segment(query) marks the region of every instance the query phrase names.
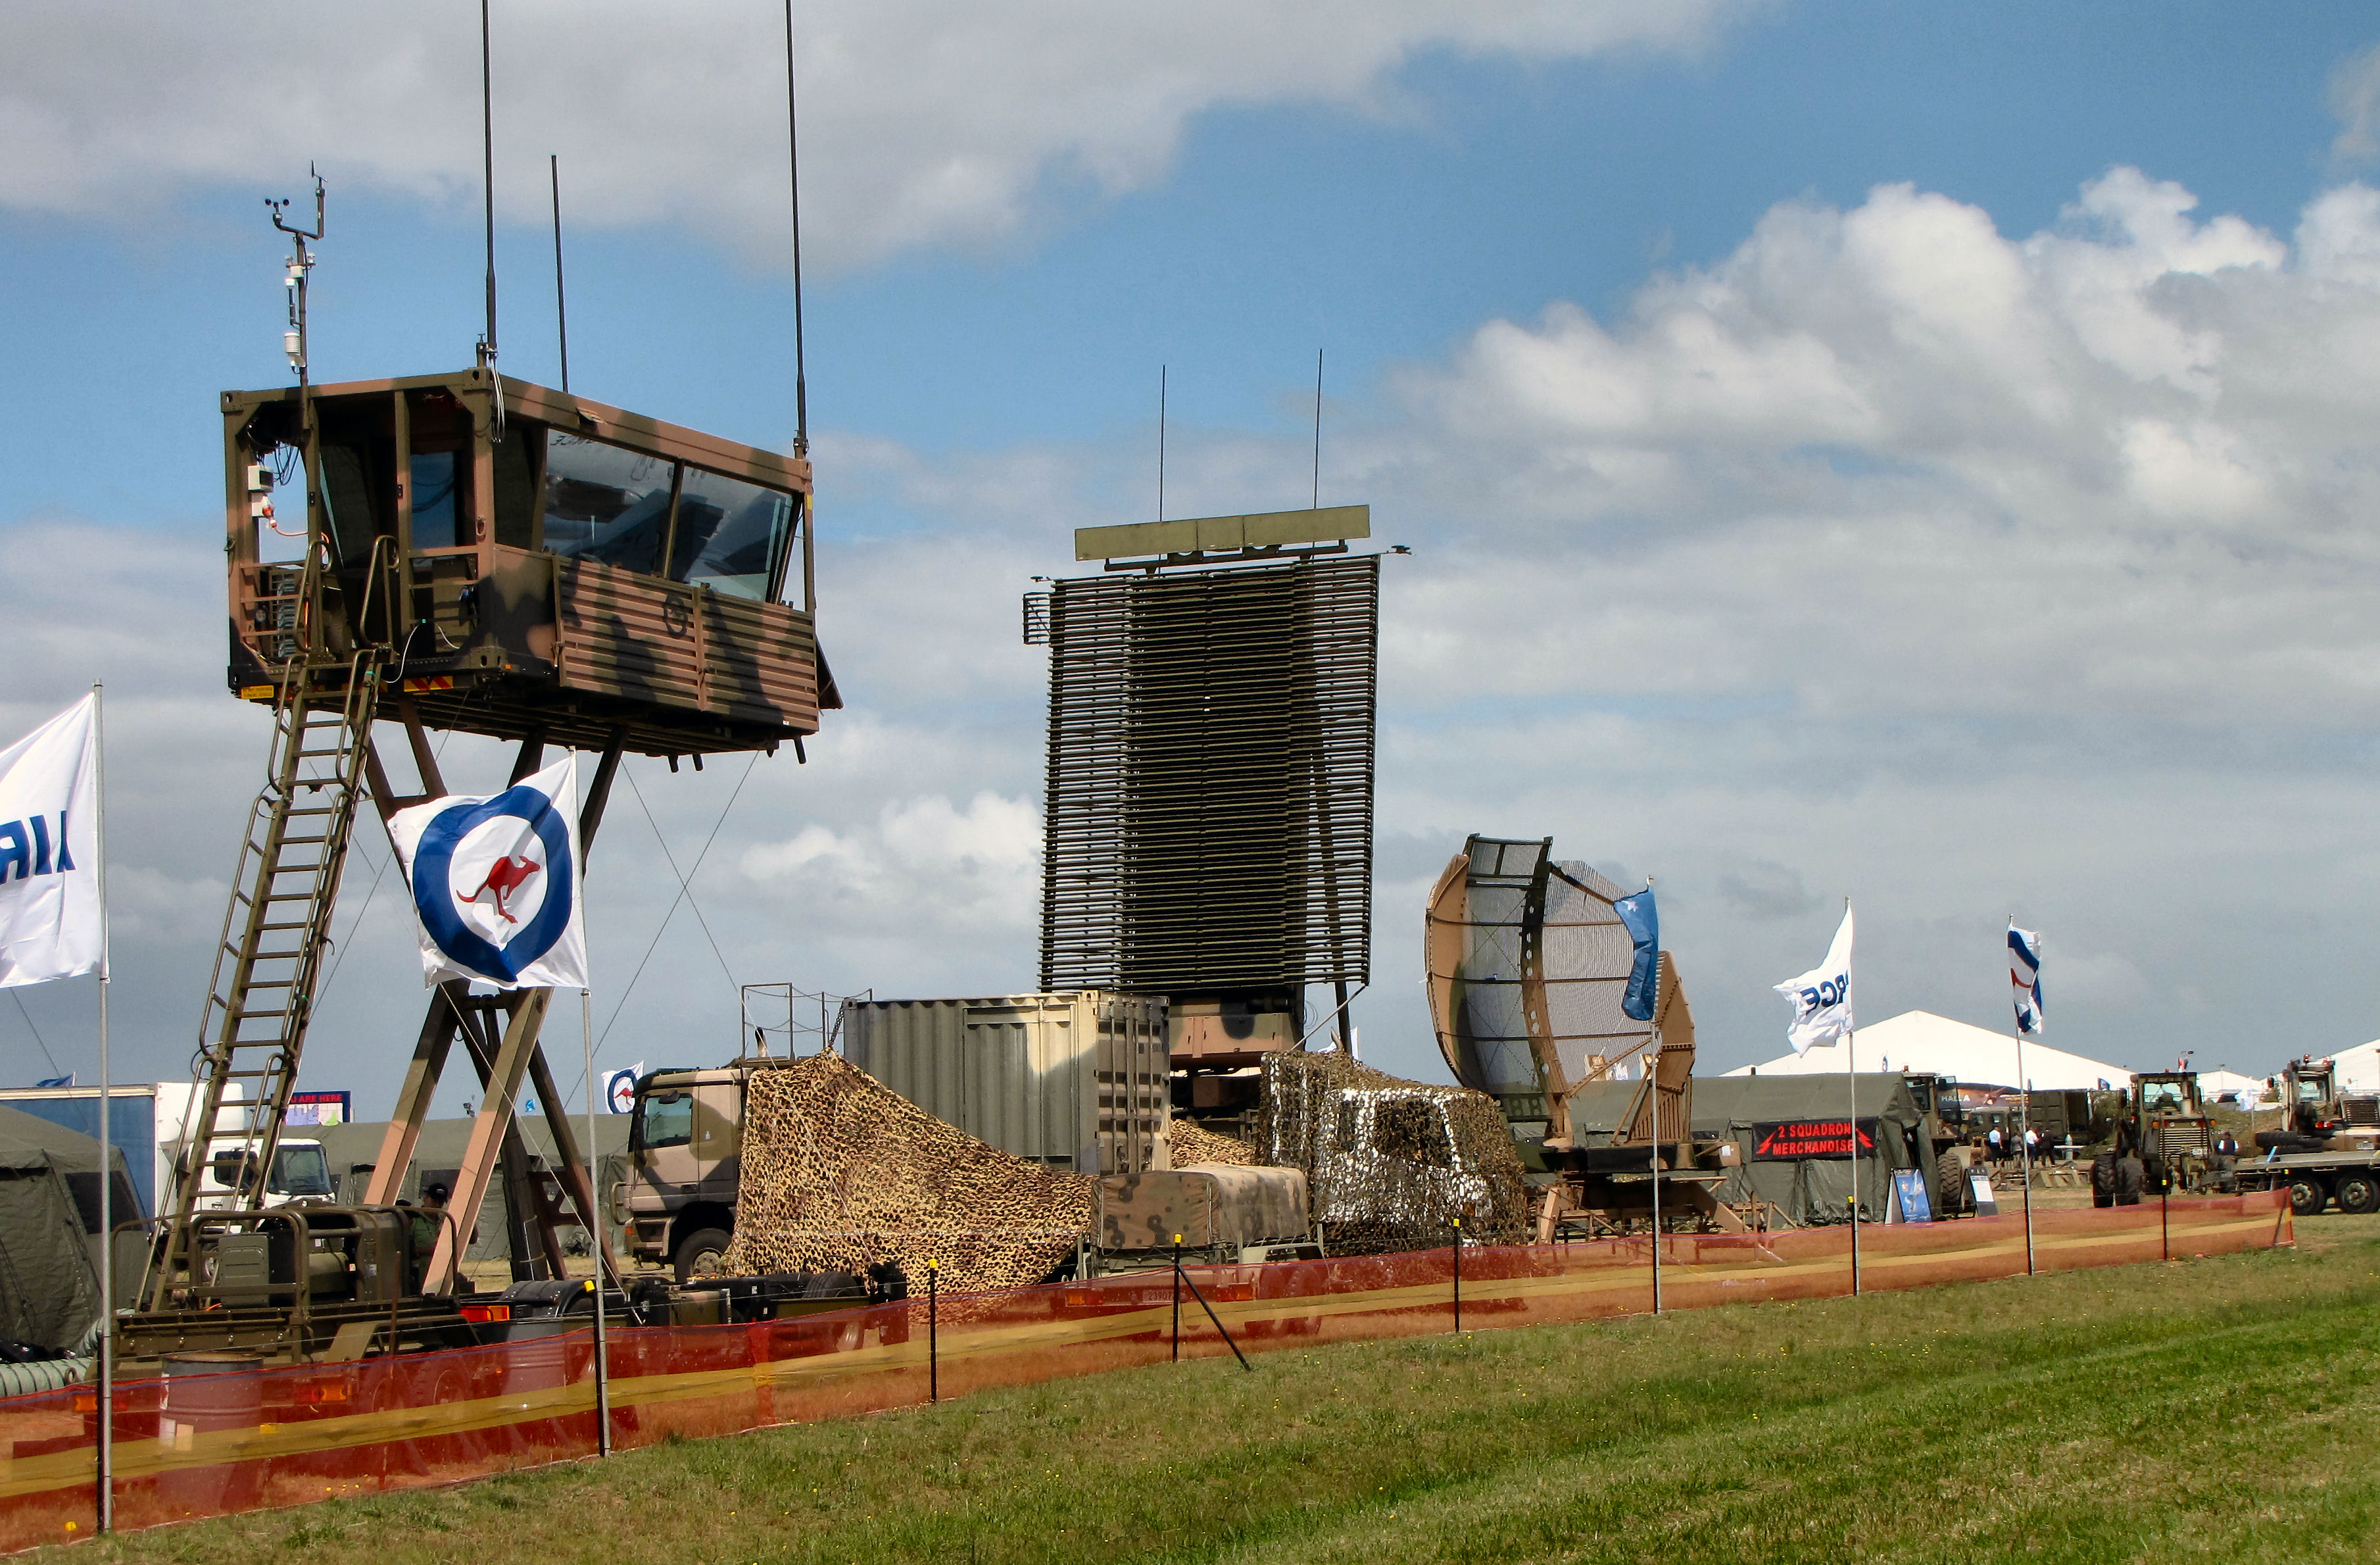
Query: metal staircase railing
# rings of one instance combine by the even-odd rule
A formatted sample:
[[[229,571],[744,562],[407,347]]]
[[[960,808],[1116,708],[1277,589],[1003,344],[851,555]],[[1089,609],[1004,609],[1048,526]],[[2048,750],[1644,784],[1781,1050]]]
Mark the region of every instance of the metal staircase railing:
[[[205,1081],[188,1125],[160,1252],[148,1279],[146,1307],[160,1310],[193,1259],[191,1217],[199,1211],[210,1166],[231,1189],[234,1208],[252,1211],[265,1204],[281,1132],[298,1072],[356,810],[364,790],[365,758],[389,654],[385,647],[367,647],[344,662],[307,657],[301,645],[282,667],[267,781],[252,807],[232,887],[202,1019],[198,1067]],[[315,608],[312,569],[298,595],[305,608]]]

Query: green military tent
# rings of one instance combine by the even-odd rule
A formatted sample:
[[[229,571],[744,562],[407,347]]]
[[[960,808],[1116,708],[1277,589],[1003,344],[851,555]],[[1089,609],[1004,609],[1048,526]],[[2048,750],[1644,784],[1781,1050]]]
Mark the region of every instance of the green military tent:
[[[79,1350],[101,1317],[98,1283],[98,1247],[100,1242],[99,1153],[97,1140],[0,1106],[0,1338],[50,1349]],[[140,1215],[122,1148],[113,1148],[115,1219],[130,1220]]]
[[[1818,1075],[1695,1078],[1693,1087],[1692,1121],[1695,1140],[1732,1142],[1736,1158],[1714,1195],[1738,1206],[1757,1198],[1770,1205],[1781,1224],[1798,1227],[1846,1222],[1854,1170],[1844,1131],[1855,1089],[1863,1153],[1855,1162],[1862,1220],[1881,1221],[1887,1213],[1892,1170],[1925,1167],[1923,1118],[1901,1073]],[[1634,1082],[1597,1082],[1576,1090],[1568,1100],[1573,1134],[1582,1145],[1608,1142],[1642,1084]]]

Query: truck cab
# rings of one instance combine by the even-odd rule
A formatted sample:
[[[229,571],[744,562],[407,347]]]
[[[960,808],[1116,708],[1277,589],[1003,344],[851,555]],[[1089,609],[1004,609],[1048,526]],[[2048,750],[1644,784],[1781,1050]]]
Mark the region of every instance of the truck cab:
[[[627,1173],[621,1197],[632,1253],[640,1260],[672,1265],[681,1282],[718,1274],[720,1259],[733,1235],[739,1182],[746,1087],[753,1070],[786,1065],[783,1058],[755,1058],[705,1070],[665,1070],[650,1072],[638,1082],[630,1132]]]
[[[277,1143],[271,1169],[263,1182],[263,1205],[275,1206],[298,1203],[329,1203],[336,1194],[324,1145],[319,1141],[284,1138]],[[255,1152],[236,1146],[219,1145],[197,1169],[200,1185],[195,1207],[200,1211],[232,1211],[242,1205],[242,1193],[255,1185]],[[188,1155],[186,1143],[176,1143],[171,1150],[177,1167]]]
[[[2131,1080],[2131,1140],[2146,1165],[2153,1181],[2169,1177],[2184,1189],[2197,1189],[2211,1169],[2215,1159],[2213,1121],[2204,1107],[2195,1072],[2176,1071],[2134,1074]]]

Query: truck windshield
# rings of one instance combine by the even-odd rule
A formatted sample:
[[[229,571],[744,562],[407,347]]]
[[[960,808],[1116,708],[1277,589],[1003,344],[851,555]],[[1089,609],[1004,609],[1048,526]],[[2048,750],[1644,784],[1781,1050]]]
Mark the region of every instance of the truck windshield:
[[[649,1094],[638,1109],[637,1145],[646,1149],[689,1144],[692,1137],[694,1108],[692,1094],[683,1091]]]
[[[2184,1090],[2180,1084],[2173,1082],[2152,1082],[2144,1084],[2142,1090],[2143,1107],[2148,1112],[2180,1114],[2187,1111]]]
[[[332,1195],[333,1190],[324,1149],[317,1144],[277,1147],[270,1189],[272,1193],[294,1197]]]

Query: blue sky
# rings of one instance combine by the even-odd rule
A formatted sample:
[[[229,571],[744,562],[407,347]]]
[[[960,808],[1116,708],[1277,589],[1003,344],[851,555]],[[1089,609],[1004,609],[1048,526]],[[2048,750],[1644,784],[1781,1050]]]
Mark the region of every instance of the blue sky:
[[[2285,230],[2306,198],[2334,177],[2326,77],[2380,31],[2356,6],[2183,4],[1914,8],[1870,4],[1760,6],[1699,50],[1530,63],[1426,49],[1397,73],[1378,111],[1300,104],[1220,104],[1192,118],[1169,171],[1148,188],[1111,196],[1051,172],[1021,233],[988,246],[922,249],[810,280],[808,314],[814,418],[934,452],[1129,438],[1154,422],[1158,364],[1171,363],[1172,415],[1188,425],[1281,431],[1304,423],[1315,349],[1327,352],[1330,396],[1360,403],[1386,366],[1434,357],[1485,318],[1530,316],[1558,300],[1611,312],[1654,270],[1713,262],[1780,200],[1854,204],[1872,185],[1906,180],[1985,208],[2010,235],[2051,226],[2081,183],[2121,164],[2185,183],[2206,206]],[[5,515],[105,504],[111,515],[171,523],[210,490],[208,390],[277,377],[282,241],[265,226],[259,195],[302,190],[305,150],[242,184],[205,184],[113,223],[0,216],[0,275],[21,302],[15,357],[43,371],[9,383]],[[792,423],[787,277],[679,230],[580,228],[565,209],[578,387],[757,442],[781,442]],[[466,361],[480,322],[480,234],[475,188],[434,205],[336,182],[316,321],[318,365],[332,378]],[[556,378],[549,234],[509,223],[499,235],[505,364],[517,375]],[[108,409],[158,434],[120,446],[101,471],[51,458]],[[499,155],[540,175],[550,144],[506,126]],[[106,363],[141,363],[152,382],[129,406]]]
[[[1817,959],[1841,894],[1861,895],[1876,1016],[1915,1005],[1997,1026],[1996,926],[2012,910],[2050,929],[2054,1043],[2136,1065],[2185,1047],[2262,1070],[2278,1061],[2270,1015],[2208,975],[2239,953],[2178,905],[2216,862],[2266,877],[2253,960],[2308,968],[2280,1004],[2292,1053],[2380,1034],[2359,951],[2379,903],[2355,876],[2371,644],[2357,619],[2372,437],[2289,413],[2290,344],[2355,341],[2380,297],[2360,271],[2352,108],[2380,14],[2327,5],[1715,6],[1698,21],[1583,41],[1522,9],[1500,33],[1421,6],[1319,32],[1275,32],[1261,13],[1203,54],[1139,10],[1030,6],[1004,29],[926,1],[804,11],[811,397],[828,539],[826,633],[855,709],[820,740],[818,764],[741,801],[697,891],[725,908],[738,974],[893,994],[1026,984],[1040,665],[1014,637],[1024,578],[1064,565],[1072,527],[1141,516],[1153,502],[1157,366],[1170,365],[1173,512],[1302,504],[1314,351],[1329,355],[1324,499],[1373,501],[1381,532],[1429,545],[1391,590],[1385,665],[1378,981],[1365,1034],[1392,1068],[1437,1073],[1413,984],[1418,887],[1471,829],[1527,835],[1677,888],[1668,921],[1717,1068],[1782,1046],[1771,983]],[[30,130],[0,188],[10,374],[0,393],[0,651],[18,674],[0,713],[15,732],[100,675],[128,687],[127,845],[153,878],[152,923],[131,922],[126,1014],[152,1069],[186,1056],[210,922],[260,741],[211,680],[220,440],[212,393],[278,381],[282,252],[258,198],[298,194],[316,156],[332,185],[314,338],[325,379],[465,363],[480,309],[476,106],[451,68],[463,18],[431,14],[429,74],[380,79],[333,20],[293,37],[270,85],[172,31],[128,42],[121,15],[10,5],[27,43],[0,86]],[[633,6],[526,64],[544,7],[497,6],[504,368],[554,378],[544,155],[562,153],[577,389],[760,445],[790,435],[792,383],[771,7],[717,8],[669,54]],[[1990,358],[1992,332],[1937,360],[1908,322],[1960,301],[2013,266],[2062,334],[2026,398],[2082,410],[2008,434],[1959,366]],[[310,1058],[310,1083],[393,1091],[413,1001],[401,926],[375,909],[340,1051]],[[731,1007],[700,938],[674,924],[608,1063],[666,1056],[670,1020]],[[656,865],[627,850],[599,910],[598,959],[634,966]],[[676,779],[650,796],[673,843],[709,830],[725,785]],[[1767,392],[1760,410],[1692,395],[1706,339]],[[1855,413],[1771,436],[1842,390],[1822,365],[1872,364]],[[2323,407],[2361,408],[2374,373],[2343,362],[2301,389]],[[1797,605],[1801,577],[1849,536],[1839,605]],[[79,644],[68,630],[155,602],[152,631]],[[64,990],[25,998],[64,1037],[86,1003]],[[2296,236],[2318,202],[2330,213],[2345,261]],[[966,908],[904,943],[956,874]],[[90,581],[57,556],[68,545],[113,556]],[[2014,613],[1966,612],[1986,574]],[[2060,422],[2106,431],[2088,451],[2061,445]]]

